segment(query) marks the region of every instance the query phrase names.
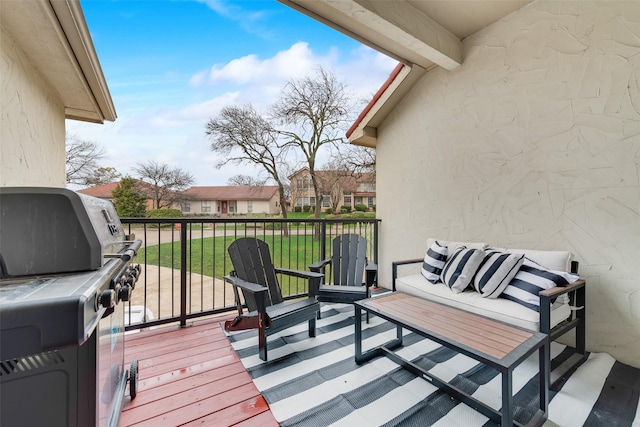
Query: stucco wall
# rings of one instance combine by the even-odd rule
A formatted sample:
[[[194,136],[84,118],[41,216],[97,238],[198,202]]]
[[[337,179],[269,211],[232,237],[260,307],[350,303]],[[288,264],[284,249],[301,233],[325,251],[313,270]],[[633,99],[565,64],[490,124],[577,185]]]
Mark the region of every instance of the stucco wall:
[[[378,129],[377,154],[378,217],[382,218],[380,275],[382,283],[390,283],[390,261],[424,256],[427,236],[451,240],[480,241],[496,246],[570,250],[580,262],[580,272],[588,284],[588,350],[608,352],[624,362],[640,367],[640,2],[599,2],[537,1],[465,40],[463,65],[452,73],[441,69],[429,71]]]
[[[35,70],[11,37],[3,30],[1,34],[0,50],[2,54],[2,60],[0,65],[1,85],[1,98],[0,186],[37,186],[64,187],[66,183],[65,172],[65,113],[63,105],[55,93]]]

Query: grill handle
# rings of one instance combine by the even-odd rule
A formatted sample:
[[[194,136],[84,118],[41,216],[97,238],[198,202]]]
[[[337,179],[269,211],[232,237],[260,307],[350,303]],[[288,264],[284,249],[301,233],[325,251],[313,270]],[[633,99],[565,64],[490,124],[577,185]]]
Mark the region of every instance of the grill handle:
[[[142,243],[142,241],[138,239],[138,240],[133,241],[127,249],[122,253],[120,257],[121,257],[122,261],[126,262],[130,261],[136,257],[137,251],[140,247]]]

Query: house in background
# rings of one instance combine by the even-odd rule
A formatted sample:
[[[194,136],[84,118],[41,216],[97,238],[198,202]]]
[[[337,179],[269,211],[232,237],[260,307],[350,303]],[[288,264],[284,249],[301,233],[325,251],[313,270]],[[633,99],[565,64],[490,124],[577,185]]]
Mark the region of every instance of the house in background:
[[[276,215],[281,213],[279,202],[279,192],[277,186],[196,186],[186,190],[181,194],[182,202],[174,205],[174,209],[180,209],[185,216],[192,215],[214,216],[225,215],[241,215],[254,213]],[[113,201],[113,192],[119,183],[111,183],[79,190],[78,192],[91,196]],[[147,199],[147,210],[153,209],[153,200]],[[150,184],[139,181],[145,185]]]
[[[344,206],[348,206],[353,209],[357,203],[366,205],[368,210],[375,210],[376,200],[375,173],[368,173],[352,174],[347,172],[328,170],[315,170],[321,193],[322,212],[330,208],[337,212]],[[291,201],[294,208],[315,207],[316,200],[310,172],[307,166],[289,176],[291,192]]]
[[[113,192],[119,184],[119,182],[113,182],[115,183],[110,183],[78,190],[76,191],[79,193],[113,202]]]
[[[187,215],[232,215],[261,214],[276,215],[282,213],[279,201],[279,191],[277,186],[195,186],[185,191],[185,200],[181,206],[182,214]]]
[[[94,197],[99,198],[113,202],[113,192],[119,184],[121,182],[115,182],[77,190],[78,194],[79,193],[85,194]],[[154,202],[151,198],[147,198],[145,204],[146,210],[149,211],[154,209]],[[153,194],[152,190],[153,186],[149,184],[142,181],[138,181],[138,185],[143,185],[150,189],[148,194]]]
[[[392,57],[401,63],[354,124],[348,135],[351,142],[376,148],[377,215],[384,220],[380,232],[379,284],[391,284],[391,261],[424,256],[428,237],[458,241],[477,241],[500,247],[569,250],[574,253],[587,284],[587,350],[609,353],[619,360],[640,368],[640,128],[640,1],[445,1],[279,0],[284,3]]]
[[[65,159],[65,119],[71,119],[99,123],[116,120],[115,108],[93,45],[80,4],[76,1],[0,1],[0,51],[3,58],[0,62],[1,90],[0,186],[43,186],[64,188],[66,184]]]

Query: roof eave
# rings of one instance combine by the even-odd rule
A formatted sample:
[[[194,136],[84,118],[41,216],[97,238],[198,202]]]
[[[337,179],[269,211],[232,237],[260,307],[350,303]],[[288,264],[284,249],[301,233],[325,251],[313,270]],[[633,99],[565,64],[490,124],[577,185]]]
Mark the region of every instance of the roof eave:
[[[117,117],[115,107],[96,53],[79,0],[33,0],[35,1],[2,2],[1,20],[3,29],[8,33],[29,60],[33,67],[44,79],[57,94],[65,109],[65,118],[100,123],[107,121],[114,121]]]
[[[401,66],[397,67],[385,83],[376,94],[354,123],[347,133],[347,137],[352,144],[375,148],[377,139],[377,129],[379,125],[404,97],[421,77],[429,70],[427,70],[415,64],[411,66],[401,64]]]

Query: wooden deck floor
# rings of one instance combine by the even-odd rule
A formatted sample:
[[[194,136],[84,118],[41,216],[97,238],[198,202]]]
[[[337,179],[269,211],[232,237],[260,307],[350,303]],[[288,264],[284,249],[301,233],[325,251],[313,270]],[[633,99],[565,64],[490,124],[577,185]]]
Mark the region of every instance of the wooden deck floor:
[[[137,396],[133,401],[129,398],[127,390],[118,427],[137,426],[232,426],[263,427],[278,426],[265,401],[258,391],[223,332],[219,324],[224,318],[195,321],[193,326],[181,329],[175,326],[166,327],[125,335],[125,368],[129,367],[132,360],[137,359],[139,364],[139,383]]]

